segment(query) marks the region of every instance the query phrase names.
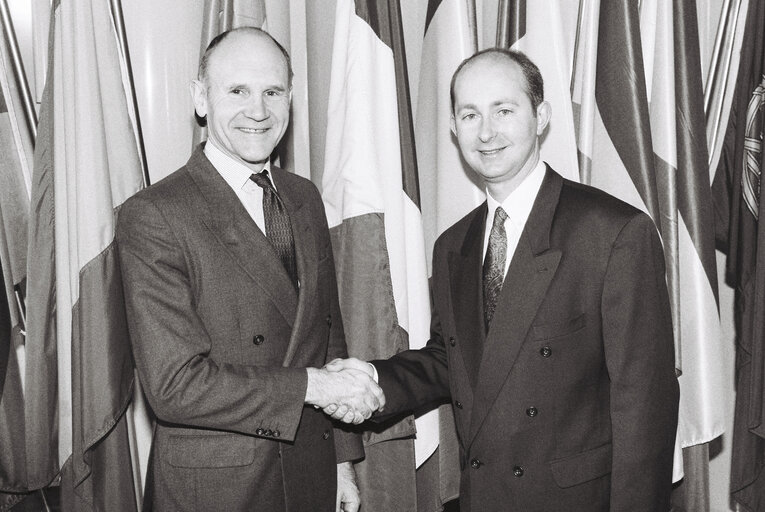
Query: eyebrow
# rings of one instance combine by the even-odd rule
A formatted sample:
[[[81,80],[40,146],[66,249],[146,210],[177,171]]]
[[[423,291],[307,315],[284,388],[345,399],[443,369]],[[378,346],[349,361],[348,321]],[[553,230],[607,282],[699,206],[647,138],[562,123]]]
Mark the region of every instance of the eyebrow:
[[[490,107],[497,107],[502,105],[509,104],[514,106],[518,106],[521,104],[517,101],[512,99],[505,99],[501,100],[495,101],[490,104]],[[457,103],[457,111],[465,109],[477,110],[477,106],[471,103],[461,105]]]

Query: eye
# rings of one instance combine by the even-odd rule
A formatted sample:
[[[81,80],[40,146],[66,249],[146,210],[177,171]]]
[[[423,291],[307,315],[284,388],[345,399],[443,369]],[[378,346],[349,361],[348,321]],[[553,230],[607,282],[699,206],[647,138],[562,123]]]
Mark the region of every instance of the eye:
[[[235,95],[242,95],[246,94],[246,90],[244,88],[240,87],[235,87],[231,89],[230,92]]]
[[[477,114],[470,112],[471,113],[467,113],[462,116],[462,120],[468,121],[473,120],[477,118]]]
[[[507,116],[513,113],[513,112],[511,109],[507,108],[502,108],[497,111],[497,115],[501,117]]]

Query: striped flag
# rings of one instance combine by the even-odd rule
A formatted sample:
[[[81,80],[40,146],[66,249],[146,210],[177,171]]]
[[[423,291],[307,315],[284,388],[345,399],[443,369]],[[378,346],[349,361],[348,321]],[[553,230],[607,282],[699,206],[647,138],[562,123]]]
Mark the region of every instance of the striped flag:
[[[749,0],[738,77],[721,155],[713,183],[720,242],[727,247],[726,280],[736,291],[736,312],[735,316],[737,336],[736,379],[736,398],[732,450],[730,490],[733,498],[744,510],[759,510],[765,507],[765,374],[765,223],[759,222],[765,217],[762,172],[765,167],[765,156],[763,136],[765,129],[765,23],[765,0]]]
[[[708,442],[724,432],[725,377],[720,363],[723,359],[722,337],[719,314],[714,234],[709,228],[713,222],[712,201],[707,167],[708,153],[705,137],[698,136],[705,131],[699,38],[695,1],[680,0],[673,3],[650,1],[641,3],[641,28],[648,86],[655,170],[662,218],[654,220],[660,225],[664,246],[677,350],[676,363],[681,370],[678,381],[681,388],[676,453],[675,480],[685,472],[685,500],[700,494],[691,492],[693,487],[708,488]],[[678,456],[680,448],[684,449],[685,465]],[[689,509],[708,508],[707,504],[690,506]]]
[[[125,65],[120,54],[114,19],[106,1],[87,0],[79,2],[54,2],[52,9],[51,61],[42,110],[33,178],[29,257],[28,349],[26,393],[27,447],[30,476],[44,486],[60,471],[63,510],[137,510],[125,414],[133,388],[133,373],[114,235],[115,219],[119,205],[143,186],[143,173],[130,112]]]
[[[475,174],[463,161],[456,143],[450,131],[451,106],[449,88],[452,75],[460,63],[477,51],[474,0],[429,0],[427,11],[419,80],[415,130],[418,169],[421,189],[421,203],[428,268],[430,274],[432,250],[435,241],[440,234],[483,201],[486,197],[483,188]]]
[[[402,350],[423,347],[429,336],[430,305],[424,244],[400,8],[399,1],[339,0],[337,5],[328,110],[327,135],[322,190],[335,253],[340,300],[349,354],[365,360],[389,357]],[[433,411],[416,419],[416,441],[410,438],[415,432],[415,422],[410,416],[382,431],[364,432],[366,459],[356,466],[364,510],[414,510],[418,507],[415,468],[432,454],[438,444],[438,412]]]
[[[579,182],[579,175],[576,140],[570,88],[572,70],[571,65],[573,58],[573,41],[567,40],[563,25],[563,4],[555,0],[500,0],[497,45],[503,47],[508,47],[525,53],[540,69],[544,82],[544,98],[551,106],[553,114],[542,140],[540,151],[541,158],[564,177]]]
[[[679,370],[682,363],[680,281],[681,262],[687,263],[685,285],[693,289],[696,282],[698,256],[692,256],[693,243],[688,241],[687,228],[679,234],[678,195],[692,192],[676,190],[678,160],[676,136],[674,73],[670,65],[674,58],[671,19],[671,3],[646,1],[641,4],[642,20],[636,3],[625,0],[606,1],[582,0],[580,10],[572,91],[582,181],[597,187],[650,214],[663,238],[675,338],[675,361]],[[674,482],[683,477],[681,447],[684,443],[705,442],[696,438],[679,437],[675,447]],[[698,418],[709,424],[708,407],[696,417],[686,404],[687,430],[698,436]],[[684,326],[694,344],[707,344],[711,338],[699,333],[699,325],[689,322]],[[683,390],[683,399],[700,397],[688,403],[697,404],[710,397],[692,388]],[[684,302],[694,316],[688,319],[699,320],[695,302],[699,297],[690,291]],[[713,317],[704,320],[716,325],[719,333],[714,289],[711,305],[704,301],[701,310],[712,307]],[[700,285],[704,291],[713,291],[706,275]],[[666,11],[661,19],[657,14],[658,4]],[[682,236],[684,252],[681,259],[679,240]],[[649,115],[649,92],[654,94]],[[697,383],[693,379],[685,379],[691,386]],[[681,222],[697,222],[689,217]],[[660,73],[654,73],[655,65],[660,67]],[[644,50],[643,40],[651,47]],[[683,185],[694,178],[684,178]],[[712,389],[719,391],[715,380]],[[649,65],[644,67],[644,56]],[[646,87],[647,78],[652,88]],[[693,172],[684,166],[684,172]],[[702,256],[706,262],[709,253]]]

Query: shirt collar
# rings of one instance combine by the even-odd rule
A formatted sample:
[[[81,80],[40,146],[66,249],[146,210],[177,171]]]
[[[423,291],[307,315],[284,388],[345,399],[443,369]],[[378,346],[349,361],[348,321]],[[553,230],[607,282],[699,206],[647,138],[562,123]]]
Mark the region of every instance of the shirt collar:
[[[523,227],[528,219],[534,202],[543,182],[546,170],[546,164],[540,159],[535,167],[532,171],[519,185],[501,204],[502,207],[508,215],[509,219],[517,226]],[[487,192],[488,219],[493,219],[496,208],[501,205]]]
[[[240,190],[250,183],[250,178],[253,173],[251,169],[222,152],[215,144],[208,140],[204,146],[204,153],[213,166],[233,190]],[[265,163],[262,170],[269,171],[268,175],[269,179],[276,190],[270,171],[270,160]]]

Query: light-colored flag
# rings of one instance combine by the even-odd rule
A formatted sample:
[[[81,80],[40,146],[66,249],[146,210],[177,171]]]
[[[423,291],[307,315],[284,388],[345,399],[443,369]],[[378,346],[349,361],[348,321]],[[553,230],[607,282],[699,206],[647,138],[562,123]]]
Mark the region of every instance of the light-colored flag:
[[[32,216],[30,220],[27,377],[26,388],[27,451],[35,454],[28,461],[29,474],[45,486],[60,469],[62,510],[137,510],[125,414],[132,393],[133,373],[114,235],[115,220],[120,205],[145,184],[129,106],[129,99],[113,16],[106,1],[86,0],[78,2],[54,2],[52,8],[51,60],[42,109],[32,186]]]
[[[327,123],[327,135],[322,190],[335,252],[341,306],[349,354],[362,359],[387,358],[402,350],[423,347],[429,336],[430,305],[425,250],[421,216],[400,7],[398,0],[381,2],[340,0],[337,4]],[[364,507],[369,510],[411,510],[416,508],[415,468],[431,455],[438,444],[438,411],[431,411],[416,420],[416,440],[412,442],[415,422],[409,417],[381,432],[365,432],[366,459],[357,468]]]
[[[486,199],[484,190],[475,174],[462,159],[455,139],[450,130],[451,104],[449,87],[452,75],[460,63],[477,51],[474,0],[430,0],[428,5],[419,79],[417,109],[415,113],[415,133],[418,167],[421,191],[421,201],[429,275],[431,271],[432,250],[436,239],[441,233]]]

